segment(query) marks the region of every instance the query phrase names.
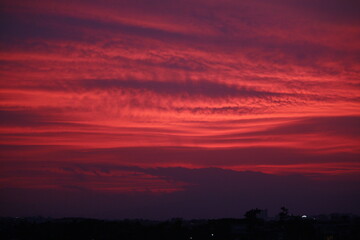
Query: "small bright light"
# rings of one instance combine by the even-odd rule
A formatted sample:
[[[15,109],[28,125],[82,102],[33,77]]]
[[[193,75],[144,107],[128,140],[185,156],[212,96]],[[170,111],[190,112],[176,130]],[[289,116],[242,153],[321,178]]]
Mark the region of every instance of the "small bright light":
[[[306,215],[302,215],[302,218],[307,218],[307,216]]]
[[[214,234],[211,234],[211,236],[214,236]]]

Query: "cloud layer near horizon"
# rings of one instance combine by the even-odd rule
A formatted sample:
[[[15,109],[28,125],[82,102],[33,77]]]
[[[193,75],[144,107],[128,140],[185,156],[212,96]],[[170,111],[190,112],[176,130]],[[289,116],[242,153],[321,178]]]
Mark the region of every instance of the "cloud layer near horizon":
[[[244,212],[256,206],[270,210],[269,214],[273,216],[279,212],[279,206],[286,206],[290,208],[291,214],[319,214],[330,211],[358,213],[360,210],[358,204],[360,197],[359,181],[337,180],[318,181],[309,179],[300,175],[282,176],[251,172],[242,172],[212,168],[193,169],[179,168],[149,168],[125,167],[104,164],[100,165],[86,164],[68,167],[64,164],[56,172],[47,165],[42,173],[37,171],[38,179],[31,178],[28,184],[34,186],[45,179],[47,185],[39,188],[0,188],[1,197],[0,202],[2,206],[11,206],[1,210],[3,215],[38,215],[58,217],[72,216],[113,219],[126,218],[146,218],[160,220],[180,217],[189,219],[196,218],[241,218]],[[33,166],[29,166],[28,174],[33,174]],[[53,188],[53,184],[58,185],[61,181],[62,187]],[[138,189],[140,182],[142,189]],[[167,193],[161,191],[167,189]],[[127,190],[127,194],[122,193]]]
[[[0,131],[1,157],[0,188],[45,189],[61,189],[64,185],[82,188],[84,183],[73,180],[63,168],[100,164],[147,169],[183,167],[187,169],[219,168],[237,171],[254,171],[278,175],[299,174],[318,179],[359,179],[360,171],[360,123],[360,22],[358,1],[322,0],[275,0],[217,1],[213,0],[97,1],[44,1],[15,1],[1,1],[0,70]],[[157,175],[141,172],[134,173],[124,169],[115,174],[89,180],[92,191],[133,192],[181,192],[189,188],[189,182],[165,180]],[[56,178],[43,173],[48,171],[55,173]]]

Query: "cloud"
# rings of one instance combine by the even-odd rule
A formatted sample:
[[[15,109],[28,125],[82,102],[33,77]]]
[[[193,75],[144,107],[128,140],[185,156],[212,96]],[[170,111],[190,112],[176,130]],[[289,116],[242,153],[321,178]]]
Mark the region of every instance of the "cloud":
[[[147,91],[151,91],[159,94],[170,95],[179,95],[198,96],[196,95],[205,96],[211,98],[217,98],[236,97],[243,98],[256,97],[260,98],[265,97],[279,97],[287,94],[283,94],[274,92],[269,92],[258,90],[248,87],[243,87],[235,85],[228,85],[224,83],[220,83],[207,81],[187,81],[183,82],[173,81],[141,81],[133,79],[131,80],[91,79],[86,80],[70,81],[67,82],[61,81],[60,85],[46,86],[47,85],[35,86],[39,89],[59,91],[68,89],[77,90],[101,90],[110,91],[118,89],[133,89]]]
[[[188,186],[184,190],[165,194],[139,193],[129,193],[125,194],[111,192],[97,193],[87,190],[81,190],[74,188],[57,191],[46,189],[31,190],[15,188],[1,188],[1,206],[8,206],[0,209],[1,215],[11,215],[18,214],[23,215],[44,214],[56,217],[71,216],[108,218],[140,218],[163,219],[175,217],[198,218],[242,217],[245,211],[256,207],[270,209],[270,214],[275,215],[281,206],[287,206],[293,214],[309,214],[327,213],[335,211],[356,213],[360,211],[355,203],[360,199],[357,182],[321,182],[312,180],[299,176],[276,176],[252,172],[237,172],[213,168],[197,169],[173,168],[139,169],[135,170],[169,179],[173,179],[187,182]],[[20,200],[27,198],[26,202]]]
[[[251,147],[247,146],[240,148],[236,147],[232,148],[211,148],[168,146],[159,147],[156,141],[154,146],[142,147],[127,147],[109,148],[110,143],[107,143],[107,148],[89,148],[93,145],[98,147],[100,144],[90,144],[77,146],[74,144],[53,145],[48,142],[47,145],[37,146],[17,146],[5,145],[1,148],[3,165],[13,164],[21,169],[26,169],[28,165],[26,162],[30,162],[34,164],[38,162],[52,162],[63,165],[69,164],[82,165],[90,164],[95,165],[108,164],[116,169],[116,166],[134,166],[147,168],[152,167],[169,167],[180,166],[194,168],[199,168],[216,167],[237,170],[244,170],[259,171],[276,174],[287,174],[296,172],[303,175],[316,176],[322,178],[335,175],[341,175],[345,176],[353,174],[359,174],[358,159],[358,153],[349,151],[319,151],[301,149],[269,146],[267,147],[255,146]],[[94,136],[86,135],[89,139]]]
[[[360,127],[359,125],[360,117],[356,116],[335,116],[333,117],[328,117],[308,118],[300,119],[299,121],[291,122],[278,127],[276,127],[268,131],[264,131],[268,134],[281,134],[285,135],[296,134],[302,135],[303,134],[316,133],[320,133],[326,136],[333,135],[339,135],[357,138],[360,133]]]
[[[118,208],[126,216],[153,216],[162,204],[175,216],[184,210],[190,216],[208,216],[205,210],[216,209],[216,203],[229,202],[229,206],[218,210],[213,216],[231,215],[237,203],[244,201],[243,211],[254,198],[261,205],[268,195],[281,196],[298,208],[316,206],[320,209],[350,209],[354,204],[341,181],[352,181],[359,176],[359,51],[358,3],[354,1],[245,0],[145,1],[82,0],[68,1],[15,1],[1,1],[0,102],[1,169],[0,182],[9,205],[16,194],[32,201],[39,211],[49,212],[61,199],[65,202],[56,214],[70,206],[78,208],[73,214],[85,214],[98,201],[108,206],[119,200],[123,205]],[[52,202],[47,210],[35,202],[43,197],[49,197]],[[334,188],[315,182],[317,178],[334,181]],[[19,198],[12,208],[27,212]],[[186,202],[177,210],[173,210],[178,200]],[[194,209],[191,201],[204,207],[198,211]],[[113,216],[108,207],[102,216]],[[286,176],[295,173],[312,178]],[[272,207],[284,205],[274,199]],[[245,170],[273,174],[238,172]],[[80,203],[97,195],[82,207]],[[102,217],[101,210],[90,213]],[[330,203],[327,207],[319,205],[321,201]],[[300,203],[300,192],[307,198]],[[137,195],[132,200],[125,192]],[[306,201],[316,198],[314,206]],[[168,193],[158,198],[153,194],[162,193]],[[208,198],[213,201],[202,205]],[[254,188],[247,188],[249,181]]]
[[[337,23],[348,24],[352,24],[359,23],[360,19],[356,11],[360,6],[359,2],[355,0],[350,0],[345,2],[340,0],[336,0],[324,1],[325,0],[306,1],[293,0],[291,1],[277,1],[283,3],[281,4],[286,4],[294,8],[300,9],[303,11],[307,11],[314,15],[313,18],[321,16],[324,21],[333,21]]]

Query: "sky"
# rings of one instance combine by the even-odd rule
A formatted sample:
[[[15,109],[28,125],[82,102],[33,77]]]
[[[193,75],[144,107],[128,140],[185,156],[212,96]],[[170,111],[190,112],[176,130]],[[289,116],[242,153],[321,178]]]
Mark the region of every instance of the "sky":
[[[360,1],[326,0],[115,0],[3,0],[0,4],[0,193],[0,216],[28,216],[163,219],[175,217],[196,218],[243,217],[244,212],[252,208],[267,208],[273,216],[284,205],[294,214],[313,214],[337,212],[360,213],[360,71]]]

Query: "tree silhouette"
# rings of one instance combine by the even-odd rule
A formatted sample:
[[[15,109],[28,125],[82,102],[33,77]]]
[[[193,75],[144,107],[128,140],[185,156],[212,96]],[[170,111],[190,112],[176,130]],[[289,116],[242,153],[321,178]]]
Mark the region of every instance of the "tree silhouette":
[[[281,221],[287,219],[289,216],[289,210],[287,208],[283,207],[281,207],[281,210],[279,214],[278,213],[279,218]]]
[[[261,212],[261,210],[257,208],[253,209],[252,209],[246,212],[244,216],[245,216],[246,220],[254,221],[254,220],[258,219],[258,216]]]

